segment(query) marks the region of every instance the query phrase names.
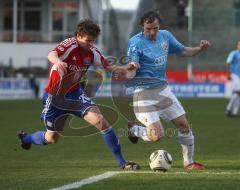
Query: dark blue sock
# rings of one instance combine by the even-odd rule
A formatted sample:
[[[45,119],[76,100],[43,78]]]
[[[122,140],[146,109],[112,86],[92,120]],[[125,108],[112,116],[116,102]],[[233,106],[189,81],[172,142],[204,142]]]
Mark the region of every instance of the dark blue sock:
[[[119,164],[119,166],[123,166],[126,162],[123,157],[121,151],[121,147],[118,139],[113,129],[111,128],[109,128],[101,132],[104,140],[110,150],[111,150]]]
[[[31,134],[27,134],[27,135],[23,137],[22,141],[25,143],[40,145],[45,145],[47,144],[45,138],[45,131],[38,131],[36,132]]]

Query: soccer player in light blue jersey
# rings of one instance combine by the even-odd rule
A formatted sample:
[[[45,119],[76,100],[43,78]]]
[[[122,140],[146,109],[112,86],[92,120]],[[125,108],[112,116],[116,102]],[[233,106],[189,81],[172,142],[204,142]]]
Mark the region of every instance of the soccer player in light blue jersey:
[[[194,161],[193,159],[194,149],[194,137],[187,120],[185,111],[175,95],[170,90],[166,77],[166,71],[167,59],[169,54],[177,54],[188,57],[193,56],[208,49],[210,45],[210,42],[206,40],[201,40],[198,47],[187,47],[183,45],[167,30],[160,30],[159,27],[161,20],[157,12],[149,11],[142,16],[140,23],[144,32],[135,35],[129,40],[127,54],[130,59],[130,64],[134,66],[135,74],[127,83],[127,87],[133,90],[133,104],[135,116],[145,127],[137,125],[133,122],[128,122],[129,136],[129,140],[133,143],[137,143],[139,137],[145,141],[159,141],[164,135],[164,130],[160,118],[172,122],[178,129],[178,138],[183,150],[183,165],[184,169],[201,170],[205,169],[203,165]]]
[[[232,94],[226,109],[226,115],[230,117],[234,116],[238,116],[237,115],[240,105],[240,41],[238,41],[237,44],[237,49],[230,52],[227,59],[227,68],[230,81],[231,79],[232,87]]]

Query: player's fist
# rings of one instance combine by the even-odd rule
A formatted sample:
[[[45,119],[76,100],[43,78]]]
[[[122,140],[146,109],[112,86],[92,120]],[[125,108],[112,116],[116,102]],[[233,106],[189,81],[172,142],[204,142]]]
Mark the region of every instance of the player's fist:
[[[126,69],[129,71],[136,70],[140,68],[140,67],[139,63],[134,62],[130,62],[130,63],[126,65]]]
[[[122,82],[126,80],[126,70],[123,68],[119,68],[115,69],[112,73],[112,79],[113,81]]]
[[[140,67],[140,65],[138,63],[134,62],[130,62],[130,63],[126,65],[126,79],[129,79],[127,80],[132,79],[135,77],[137,69],[141,68]]]
[[[210,42],[207,40],[201,40],[200,43],[200,49],[203,51],[207,49],[211,46]]]

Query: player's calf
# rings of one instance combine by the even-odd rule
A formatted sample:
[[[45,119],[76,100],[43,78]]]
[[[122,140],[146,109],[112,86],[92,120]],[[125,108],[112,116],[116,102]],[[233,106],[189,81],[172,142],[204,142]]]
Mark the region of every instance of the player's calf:
[[[188,134],[190,131],[190,126],[187,119],[185,115],[181,116],[180,117],[173,120],[174,125],[178,128],[179,132],[183,134]]]
[[[45,140],[47,143],[48,144],[54,144],[58,142],[59,136],[57,132],[53,132],[47,131],[45,134]]]
[[[109,129],[109,124],[102,114],[101,113],[98,107],[94,106],[95,107],[91,107],[88,111],[87,109],[87,112],[84,117],[84,120],[96,127],[99,131],[103,131],[107,129],[108,127]]]

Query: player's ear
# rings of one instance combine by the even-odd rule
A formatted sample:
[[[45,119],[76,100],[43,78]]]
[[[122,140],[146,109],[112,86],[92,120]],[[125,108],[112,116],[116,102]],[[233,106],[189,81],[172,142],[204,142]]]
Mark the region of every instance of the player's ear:
[[[84,35],[78,34],[77,33],[77,38],[80,38],[80,40],[83,36]]]

